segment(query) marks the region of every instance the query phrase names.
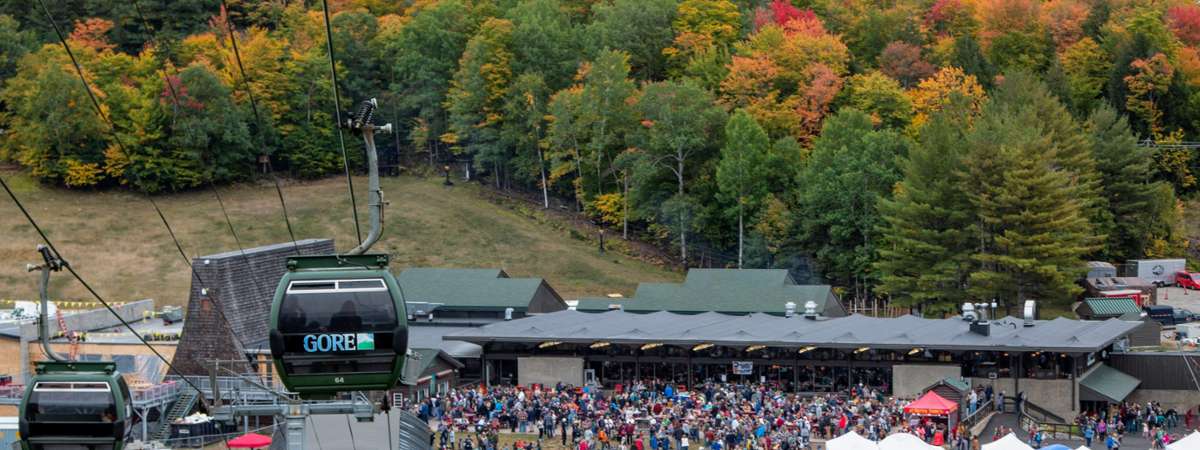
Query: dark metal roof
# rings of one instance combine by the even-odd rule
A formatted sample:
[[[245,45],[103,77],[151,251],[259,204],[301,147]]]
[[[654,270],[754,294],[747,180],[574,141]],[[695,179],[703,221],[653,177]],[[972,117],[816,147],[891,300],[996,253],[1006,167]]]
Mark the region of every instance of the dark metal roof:
[[[436,348],[446,352],[449,356],[460,359],[480,358],[483,349],[474,343],[450,340],[444,340],[443,335],[454,334],[475,329],[477,327],[431,326],[417,326],[409,326],[409,347],[414,348]]]
[[[437,360],[441,359],[454,368],[460,369],[465,366],[456,359],[449,355],[445,352],[437,348],[413,348],[414,353],[418,354],[420,357],[417,363],[419,366],[419,371],[416,372],[424,376],[428,376],[429,369],[434,366]]]
[[[445,335],[444,339],[477,343],[500,342],[529,343],[551,341],[586,343],[600,341],[622,344],[657,342],[679,345],[706,343],[734,346],[761,344],[782,347],[815,346],[829,348],[856,348],[863,347],[901,349],[922,348],[945,350],[969,350],[1090,352],[1099,350],[1132,332],[1140,323],[1113,319],[1102,321],[1086,321],[1061,318],[1035,322],[1035,326],[1025,328],[1021,320],[1008,317],[992,322],[989,337],[969,331],[969,323],[958,318],[928,319],[906,315],[898,318],[877,318],[858,315],[820,320],[811,320],[798,316],[790,318],[760,313],[737,316],[711,312],[691,315],[662,312],[639,314],[622,311],[591,313],[576,311],[562,311],[492,324]]]

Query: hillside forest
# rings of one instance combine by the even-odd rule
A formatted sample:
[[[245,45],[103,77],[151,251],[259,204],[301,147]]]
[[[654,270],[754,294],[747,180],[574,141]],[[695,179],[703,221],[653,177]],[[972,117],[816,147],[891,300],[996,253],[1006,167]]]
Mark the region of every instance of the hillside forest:
[[[1007,306],[1031,298],[1064,306],[1077,296],[1085,261],[1180,256],[1186,251],[1180,199],[1197,195],[1200,164],[1191,141],[1200,140],[1200,6],[1181,0],[332,0],[327,3],[343,110],[368,97],[379,98],[381,119],[397,124],[397,133],[382,140],[408,164],[448,168],[498,188],[564,201],[623,236],[658,242],[686,266],[795,268],[810,261],[820,278],[854,299],[880,298],[929,313],[949,312],[965,300],[996,299]],[[308,180],[342,173],[342,140],[352,166],[362,168],[361,144],[336,132],[323,2],[310,0],[48,0],[46,11],[23,0],[0,0],[0,161],[17,164],[42,183],[67,189],[123,189],[158,195],[254,179],[267,167],[282,176]],[[52,26],[60,26],[109,124],[100,117]]]

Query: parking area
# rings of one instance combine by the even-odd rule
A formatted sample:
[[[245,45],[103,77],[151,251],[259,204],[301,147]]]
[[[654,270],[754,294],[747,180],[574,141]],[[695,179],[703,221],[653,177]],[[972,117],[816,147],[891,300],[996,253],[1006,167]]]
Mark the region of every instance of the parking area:
[[[1167,305],[1192,311],[1194,313],[1200,313],[1200,291],[1196,290],[1190,290],[1174,287],[1162,287],[1157,289],[1157,304],[1162,305]]]

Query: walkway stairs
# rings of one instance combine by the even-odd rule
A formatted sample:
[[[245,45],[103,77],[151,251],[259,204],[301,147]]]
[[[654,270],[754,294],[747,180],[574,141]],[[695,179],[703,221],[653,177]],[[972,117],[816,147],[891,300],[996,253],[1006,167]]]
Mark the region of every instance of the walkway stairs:
[[[152,436],[152,440],[164,440],[170,438],[170,426],[174,421],[187,415],[197,403],[198,397],[197,392],[192,389],[186,389],[181,392],[179,397],[165,415],[161,417],[159,426]]]

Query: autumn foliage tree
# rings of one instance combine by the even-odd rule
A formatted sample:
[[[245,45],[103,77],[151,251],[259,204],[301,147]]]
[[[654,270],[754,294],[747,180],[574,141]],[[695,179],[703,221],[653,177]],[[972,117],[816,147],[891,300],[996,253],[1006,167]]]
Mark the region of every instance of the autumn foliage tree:
[[[1184,249],[1176,194],[1195,196],[1198,161],[1187,145],[1133,149],[1146,139],[1169,145],[1200,140],[1200,7],[1181,1],[1045,0],[560,0],[331,0],[330,28],[344,107],[377,96],[379,120],[393,123],[399,133],[378,142],[381,153],[403,166],[460,164],[473,180],[538,194],[544,208],[560,198],[601,225],[621,226],[624,235],[678,248],[677,259],[729,267],[813,267],[850,298],[877,295],[930,312],[947,311],[968,297],[1070,296],[1074,291],[1063,284],[1081,260],[1179,255]],[[50,15],[72,30],[68,40],[112,130],[99,119],[42,12],[19,1],[0,2],[0,128],[0,163],[16,163],[41,182],[64,187],[165,192],[253,178],[262,155],[279,174],[314,180],[344,170],[336,133],[324,15],[311,2],[186,0],[131,3],[92,0],[49,3]],[[361,164],[361,152],[350,151],[350,170]]]
[[[1200,6],[1193,4],[1171,6],[1167,11],[1167,17],[1170,28],[1174,35],[1185,44],[1194,46],[1200,43]]]
[[[914,125],[922,125],[932,113],[942,110],[954,100],[955,96],[961,96],[968,105],[966,111],[974,113],[979,111],[987,95],[974,76],[964,74],[962,70],[954,67],[948,67],[940,70],[933,76],[920,82],[918,86],[910,92],[915,114],[913,121]]]
[[[920,48],[914,45],[899,41],[895,41],[887,45],[879,57],[879,67],[883,73],[899,81],[903,86],[908,87],[916,85],[919,81],[932,75],[936,70],[934,66],[922,58]]]

